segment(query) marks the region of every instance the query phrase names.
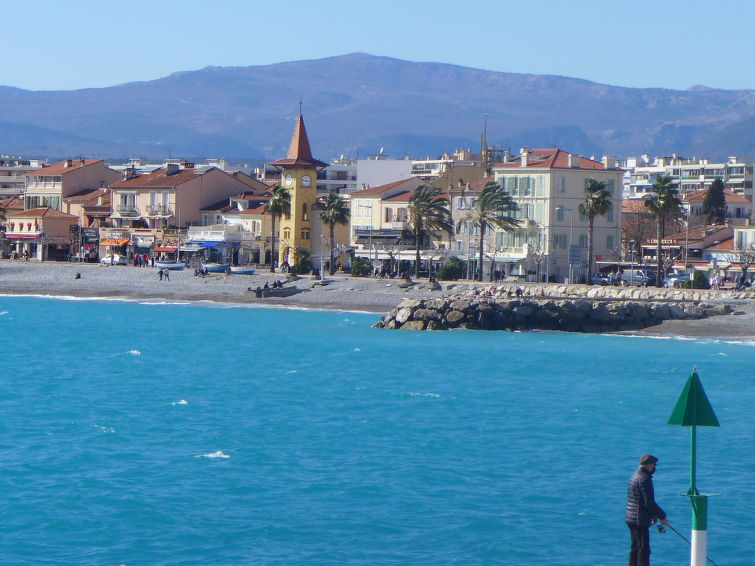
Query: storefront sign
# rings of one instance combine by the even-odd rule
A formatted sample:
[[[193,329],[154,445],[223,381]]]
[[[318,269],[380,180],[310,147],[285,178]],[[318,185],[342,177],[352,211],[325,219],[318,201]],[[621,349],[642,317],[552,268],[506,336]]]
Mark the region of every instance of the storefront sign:
[[[99,240],[99,230],[96,228],[81,228],[81,236],[82,242],[86,244],[97,243]]]

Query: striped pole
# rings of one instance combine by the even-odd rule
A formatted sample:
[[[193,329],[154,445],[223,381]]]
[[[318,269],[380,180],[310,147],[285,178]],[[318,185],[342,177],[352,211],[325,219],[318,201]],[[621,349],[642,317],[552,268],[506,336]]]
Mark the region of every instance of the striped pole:
[[[705,495],[689,495],[692,506],[692,521],[691,544],[691,566],[706,566],[707,558],[707,541],[708,537],[707,526],[707,517],[708,497]]]

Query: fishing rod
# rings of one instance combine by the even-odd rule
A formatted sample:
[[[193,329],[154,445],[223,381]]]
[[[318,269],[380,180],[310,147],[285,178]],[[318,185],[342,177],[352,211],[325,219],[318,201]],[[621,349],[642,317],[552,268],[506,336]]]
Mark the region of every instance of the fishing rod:
[[[669,523],[665,526],[669,528],[674,532],[681,538],[691,546],[691,542],[683,535],[672,526]],[[660,534],[665,534],[666,530],[662,524],[657,524],[657,528]],[[706,560],[714,566],[719,566],[715,562],[706,555]]]

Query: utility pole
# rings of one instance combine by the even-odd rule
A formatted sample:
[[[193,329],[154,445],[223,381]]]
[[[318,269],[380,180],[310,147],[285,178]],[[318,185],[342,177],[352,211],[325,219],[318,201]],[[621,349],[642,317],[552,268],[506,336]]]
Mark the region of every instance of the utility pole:
[[[707,520],[708,496],[699,492],[696,485],[696,426],[707,426],[716,427],[720,426],[714,411],[707,397],[695,368],[692,372],[670,417],[667,424],[690,427],[690,486],[685,496],[689,497],[692,507],[691,566],[705,566],[707,561]]]

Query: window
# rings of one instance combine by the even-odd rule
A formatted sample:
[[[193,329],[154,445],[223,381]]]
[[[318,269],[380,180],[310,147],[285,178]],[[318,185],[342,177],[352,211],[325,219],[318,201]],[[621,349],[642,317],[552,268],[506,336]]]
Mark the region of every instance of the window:
[[[385,222],[390,223],[393,221],[393,210],[389,208],[385,208]]]
[[[217,224],[223,224],[223,218],[221,214],[216,214],[214,223]]]
[[[556,220],[559,221],[563,221],[564,219],[564,210],[565,210],[563,206],[560,206],[556,208]]]
[[[308,219],[308,208],[307,203],[303,203],[305,204],[302,204],[302,219],[303,221],[307,221]]]
[[[606,216],[609,223],[613,223],[614,221],[614,215],[613,206],[608,212]]]
[[[407,213],[407,209],[405,208],[398,208],[396,212],[396,221],[399,222],[407,222],[408,218]]]
[[[588,239],[587,235],[579,235],[578,246],[581,248],[587,248],[588,246]]]
[[[560,193],[564,193],[566,190],[566,188],[565,177],[561,177],[559,180],[559,191]]]
[[[614,247],[614,236],[612,235],[608,235],[606,241],[606,245],[607,249],[612,250]]]
[[[310,231],[308,230],[302,230],[301,233],[301,239],[304,240],[310,240]]]
[[[203,226],[207,226],[209,222],[209,215],[205,213],[206,214],[202,214],[202,224]]]
[[[290,228],[286,228],[283,232],[283,239],[286,240],[290,240],[291,238],[291,232]]]

